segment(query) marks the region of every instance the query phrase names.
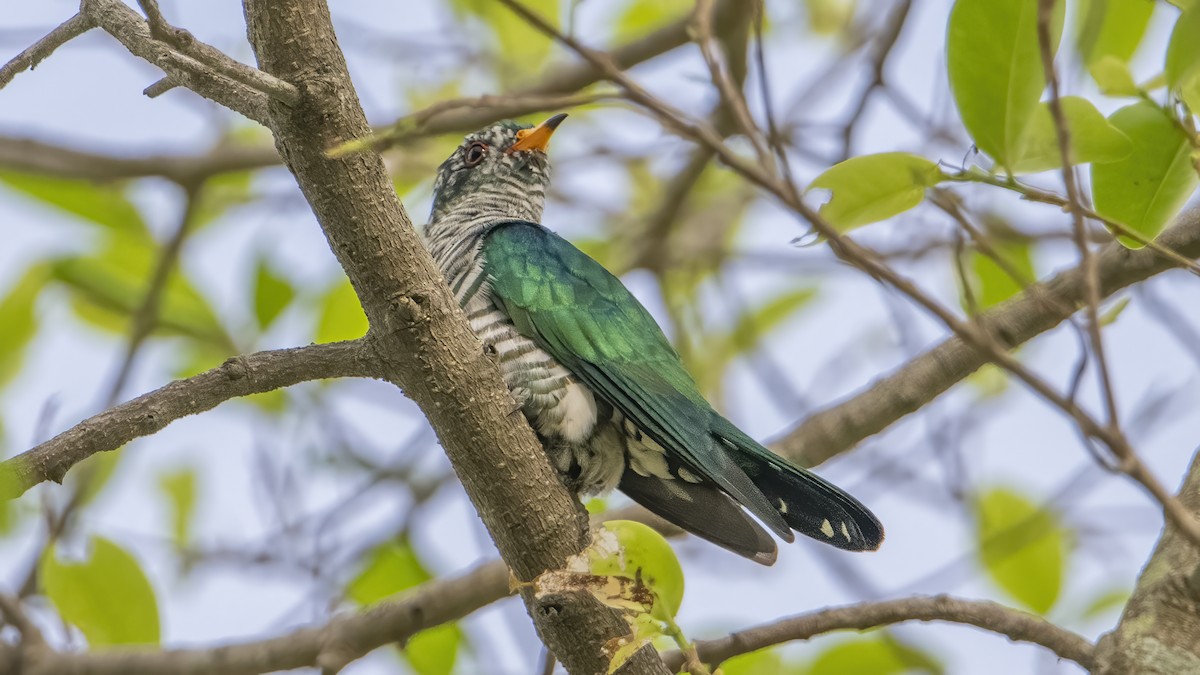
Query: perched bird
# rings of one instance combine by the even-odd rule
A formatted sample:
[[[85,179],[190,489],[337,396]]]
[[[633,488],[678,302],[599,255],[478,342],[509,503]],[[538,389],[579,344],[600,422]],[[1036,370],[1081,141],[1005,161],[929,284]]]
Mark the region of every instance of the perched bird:
[[[858,500],[823,479],[770,452],[712,409],[651,315],[614,275],[567,241],[540,224],[550,174],[546,151],[550,137],[567,115],[556,115],[535,128],[505,120],[471,134],[438,169],[431,218],[424,231],[427,245],[484,348],[496,356],[505,381],[569,487],[588,496],[617,488],[646,508],[687,531],[767,566],[778,555],[775,542],[754,518],[786,542],[794,541],[793,530],[845,550],[875,550],[884,538],[881,523]]]

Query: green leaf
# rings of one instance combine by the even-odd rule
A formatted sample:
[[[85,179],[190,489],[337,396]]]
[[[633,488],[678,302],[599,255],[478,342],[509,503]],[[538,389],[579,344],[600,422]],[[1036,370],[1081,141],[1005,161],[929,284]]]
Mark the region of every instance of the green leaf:
[[[1165,66],[1166,81],[1173,92],[1181,98],[1193,113],[1200,114],[1200,4],[1194,4],[1185,9],[1178,18],[1169,41]]]
[[[256,267],[254,286],[254,301],[255,315],[260,328],[265,329],[270,326],[273,322],[292,301],[297,293],[289,282],[273,271],[265,258],[260,258]]]
[[[77,464],[67,475],[66,483],[79,493],[78,499],[80,507],[88,504],[95,500],[109,484],[114,475],[123,455],[124,446],[115,450],[96,453]]]
[[[767,648],[736,656],[723,662],[720,667],[721,673],[725,675],[758,675],[766,673],[781,674],[785,672],[784,660],[774,648]]]
[[[103,329],[126,333],[129,329],[129,320],[141,305],[159,255],[158,246],[150,240],[128,235],[113,236],[98,253],[59,259],[52,267],[53,277],[74,290],[73,303],[78,311],[80,305],[92,305],[79,316]],[[232,340],[225,331],[211,306],[177,268],[170,274],[160,299],[157,331],[182,335],[213,343],[232,350]]]
[[[67,179],[35,174],[25,174],[9,171],[0,171],[0,182],[12,189],[38,201],[90,222],[124,233],[148,238],[148,231],[139,211],[126,196],[123,184],[117,183],[101,184],[83,180]]]
[[[812,32],[818,35],[834,35],[842,32],[849,27],[854,17],[857,5],[856,0],[805,0],[804,4],[807,11],[809,25]]]
[[[37,320],[35,314],[35,303],[50,274],[47,265],[40,264],[29,268],[9,291],[7,296],[0,300],[0,385],[4,384],[17,374],[23,364],[23,358],[26,349],[37,330]]]
[[[816,178],[806,191],[818,188],[830,190],[830,199],[818,209],[821,216],[840,232],[886,219],[913,208],[922,201],[926,188],[936,184],[944,177],[936,164],[924,158],[907,153],[891,152],[855,157],[834,165]]]
[[[358,298],[348,279],[343,276],[338,283],[334,284],[325,294],[321,301],[321,308],[317,327],[316,342],[333,342],[358,338],[366,334],[369,325]]]
[[[1078,3],[1082,16],[1077,45],[1084,64],[1091,66],[1102,59],[1111,58],[1122,64],[1127,64],[1143,39],[1155,6],[1154,0],[1086,0]]]
[[[190,543],[192,522],[197,500],[197,471],[193,468],[185,468],[159,475],[158,484],[159,488],[167,502],[168,510],[171,517],[171,532],[177,546],[184,546]]]
[[[254,171],[234,171],[215,175],[207,179],[199,193],[192,224],[193,231],[218,219],[234,208],[253,202],[256,194],[251,190],[254,175]]]
[[[1068,549],[1068,535],[1056,514],[1041,508],[1016,491],[1004,488],[992,488],[979,494],[974,505],[976,533],[981,563],[990,578],[1019,603],[1032,611],[1043,614],[1050,610],[1059,598],[1066,569]]]
[[[1132,589],[1128,587],[1119,587],[1103,591],[1093,597],[1081,614],[1082,619],[1095,619],[1122,608],[1127,604],[1132,594]]]
[[[1180,210],[1200,181],[1192,164],[1192,149],[1185,135],[1164,112],[1149,102],[1139,102],[1116,111],[1109,119],[1111,123],[1129,137],[1133,144],[1133,152],[1121,161],[1093,164],[1091,172],[1095,210],[1104,217],[1121,223],[1148,238],[1154,238]],[[1128,248],[1141,248],[1139,243],[1123,236],[1117,238]]]
[[[92,647],[128,644],[158,644],[160,637],[160,625],[155,593],[136,559],[116,544],[104,538],[94,537],[90,541],[91,557],[84,562],[59,562],[57,545],[49,548],[39,563],[39,577],[46,595],[55,605],[64,620],[78,627]]]
[[[699,349],[686,350],[685,364],[696,379],[702,391],[714,398],[719,398],[725,373],[735,359],[755,351],[767,336],[814,299],[817,293],[816,288],[802,287],[784,291],[760,306],[746,309],[738,316],[729,332],[716,334],[704,340]]]
[[[552,44],[551,39],[510,10],[494,0],[452,0],[450,4],[459,16],[474,16],[490,29],[496,44],[498,61],[519,67],[521,73],[535,72],[549,54]],[[528,0],[522,4],[552,24],[559,24],[559,0]]]
[[[683,600],[684,582],[682,569],[672,548],[662,535],[647,525],[634,521],[615,520],[604,523],[588,550],[590,572],[595,575],[609,577],[620,577],[642,582],[655,596],[650,613],[660,616],[673,617],[677,614]],[[610,535],[612,540],[607,540],[602,533]]]
[[[812,663],[807,671],[807,675],[845,675],[851,673],[859,673],[875,675],[897,675],[918,672],[922,673],[941,674],[945,669],[935,657],[914,646],[881,635],[877,636],[866,636],[845,641],[826,648]]]
[[[693,0],[631,0],[625,7],[616,21],[616,36],[622,40],[644,35],[670,22],[687,17],[694,8]]]
[[[957,0],[950,14],[947,39],[947,56],[950,85],[963,122],[978,147],[1007,170],[1020,155],[1026,128],[1034,114],[1045,83],[1037,33],[1037,0]],[[1057,2],[1051,30],[1052,48],[1056,50],[1062,29],[1065,2]]]
[[[1088,100],[1072,95],[1060,99],[1064,119],[1068,128],[1072,163],[1077,164],[1118,161],[1130,155],[1134,146],[1129,138],[1109,122]],[[1062,164],[1057,131],[1048,102],[1039,104],[1028,126],[1021,155],[1012,168],[1013,173],[1031,173],[1061,168]]]
[[[1105,56],[1089,65],[1089,71],[1101,90],[1105,95],[1117,97],[1135,97],[1139,95],[1139,88],[1127,63],[1123,62],[1112,56]]]
[[[347,595],[358,604],[369,605],[428,581],[432,576],[421,563],[410,543],[406,540],[386,542],[371,551],[363,568],[347,587]],[[419,633],[409,640],[401,653],[412,669],[421,675],[448,675],[453,669],[459,646],[463,639],[461,630],[455,624],[446,624]]]
[[[973,292],[978,309],[985,310],[998,304],[1018,294],[1024,290],[1022,283],[1009,274],[999,263],[978,250],[973,250],[970,254],[970,270],[974,279]],[[1008,269],[1015,272],[1026,280],[1036,280],[1029,241],[1022,238],[1009,238],[993,237],[988,240],[993,253],[1005,261]]]

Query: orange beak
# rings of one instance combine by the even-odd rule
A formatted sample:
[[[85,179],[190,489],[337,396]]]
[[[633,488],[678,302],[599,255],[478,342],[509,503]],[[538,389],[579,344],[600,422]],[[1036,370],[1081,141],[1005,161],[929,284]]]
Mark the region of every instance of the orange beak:
[[[513,153],[521,151],[534,150],[545,152],[551,137],[556,129],[568,115],[563,113],[551,117],[538,126],[531,129],[524,129],[517,132],[517,141],[507,149],[507,153]]]

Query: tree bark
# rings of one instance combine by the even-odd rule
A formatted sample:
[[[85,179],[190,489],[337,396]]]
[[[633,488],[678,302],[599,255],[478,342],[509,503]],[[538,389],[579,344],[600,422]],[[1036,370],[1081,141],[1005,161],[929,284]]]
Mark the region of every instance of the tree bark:
[[[380,158],[374,152],[338,159],[327,159],[325,149],[370,132],[334,34],[327,5],[319,0],[245,0],[249,40],[262,70],[296,86],[302,98],[294,107],[272,100],[267,118],[281,156],[294,175],[363,304],[385,378],[403,388],[427,416],[510,570],[524,583],[547,570],[557,569],[589,543],[586,513],[559,481],[537,440],[501,381],[497,366],[483,352],[399,202]],[[590,675],[608,670],[604,644],[630,632],[623,618],[583,592],[538,598],[527,592],[522,594],[541,638],[571,673]],[[653,649],[643,649],[622,671],[630,673],[668,673]]]
[[[1185,673],[1200,673],[1200,552],[1168,522],[1155,549],[1141,574],[1116,628],[1101,639],[1097,648],[1097,675],[1179,675]],[[1194,458],[1177,497],[1192,514],[1200,517],[1200,452]]]

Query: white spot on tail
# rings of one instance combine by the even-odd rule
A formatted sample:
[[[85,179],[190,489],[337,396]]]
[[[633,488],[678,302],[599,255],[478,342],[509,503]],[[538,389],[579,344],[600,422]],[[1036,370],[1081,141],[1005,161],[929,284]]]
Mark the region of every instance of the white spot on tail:
[[[700,483],[702,479],[684,467],[680,466],[677,470],[678,477],[690,483]]]
[[[590,436],[595,425],[597,412],[595,400],[590,390],[577,383],[572,383],[566,387],[565,393],[559,401],[557,405],[561,412],[562,418],[559,429],[559,435],[570,444],[581,444]]]
[[[826,519],[822,521],[821,532],[828,538],[832,538],[834,535],[834,530],[829,520]]]
[[[848,542],[851,540],[851,536],[849,532],[848,527],[844,521],[840,523],[840,528],[841,532]]]
[[[779,512],[782,514],[788,514],[788,508],[787,504],[783,499],[779,499]]]

